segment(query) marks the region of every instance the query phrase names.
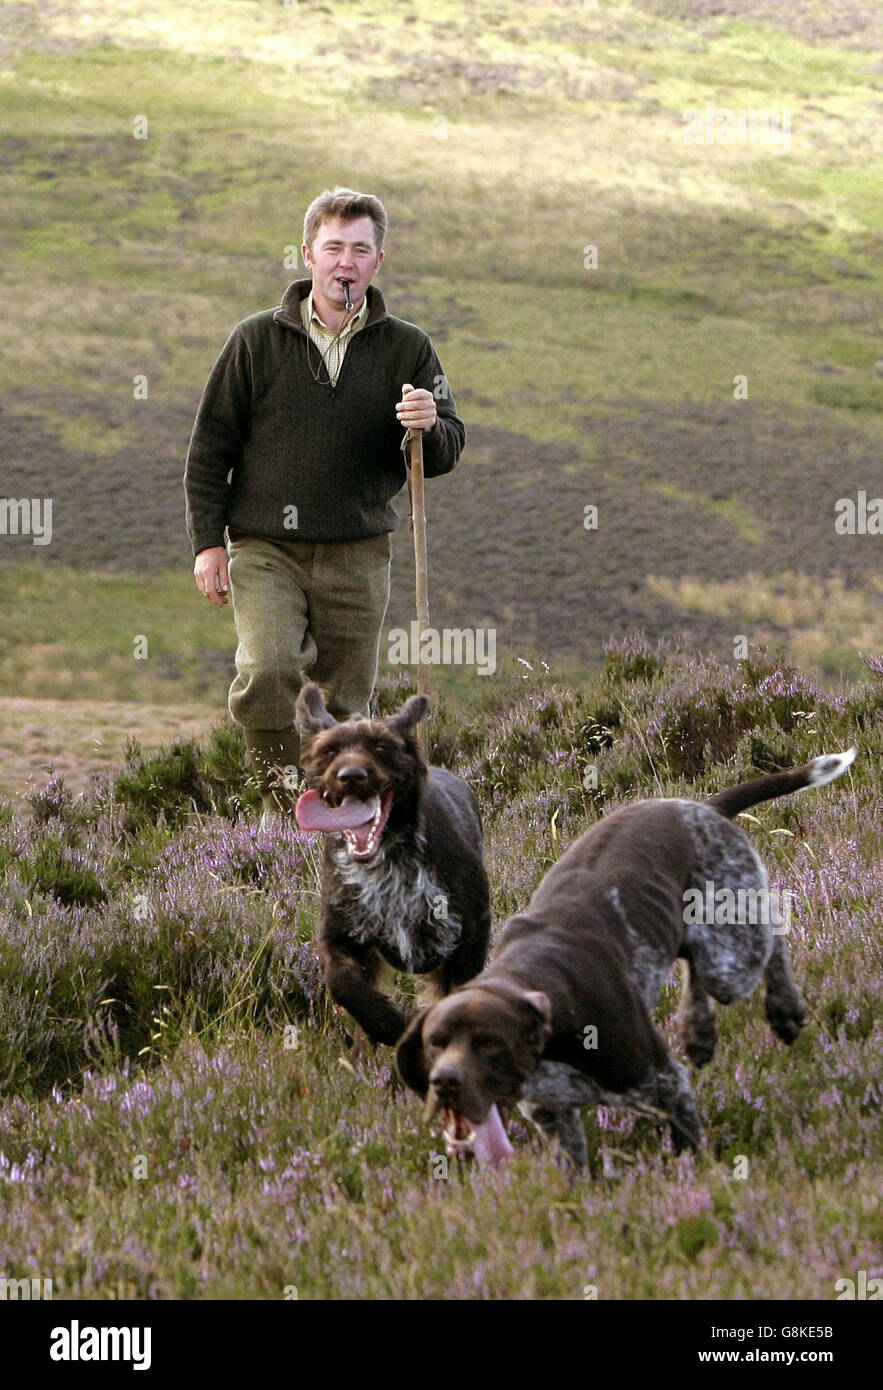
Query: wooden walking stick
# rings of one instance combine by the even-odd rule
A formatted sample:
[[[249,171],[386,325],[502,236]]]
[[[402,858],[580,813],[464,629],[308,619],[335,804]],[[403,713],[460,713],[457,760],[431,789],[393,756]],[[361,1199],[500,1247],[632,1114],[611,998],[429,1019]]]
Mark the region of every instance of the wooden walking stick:
[[[420,694],[430,694],[428,666],[423,657],[423,635],[429,623],[426,523],[424,492],[423,449],[422,430],[412,429],[406,435],[404,443],[408,446],[410,454],[410,468],[409,485],[411,508],[410,521],[414,539],[416,602],[418,633],[418,658],[417,689]],[[427,761],[429,757],[427,718],[420,722],[417,731],[418,743]]]

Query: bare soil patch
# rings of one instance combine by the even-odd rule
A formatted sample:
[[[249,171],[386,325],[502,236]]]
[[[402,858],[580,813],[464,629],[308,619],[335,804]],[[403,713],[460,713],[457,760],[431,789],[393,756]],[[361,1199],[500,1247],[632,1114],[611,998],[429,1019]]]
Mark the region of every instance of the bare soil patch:
[[[23,802],[29,790],[45,785],[52,775],[61,774],[75,793],[88,790],[93,774],[109,771],[121,761],[127,740],[136,739],[146,753],[185,736],[204,737],[223,712],[196,705],[139,704],[119,701],[100,702],[12,697],[0,700],[0,794]]]

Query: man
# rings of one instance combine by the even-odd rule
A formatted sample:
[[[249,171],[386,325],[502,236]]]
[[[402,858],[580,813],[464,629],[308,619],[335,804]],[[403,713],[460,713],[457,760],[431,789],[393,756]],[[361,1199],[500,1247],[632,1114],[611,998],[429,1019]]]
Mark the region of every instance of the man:
[[[184,482],[196,585],[210,601],[222,607],[231,595],[237,634],[236,675],[229,692],[229,713],[243,728],[266,813],[291,810],[280,773],[299,763],[300,745],[294,728],[296,696],[307,675],[328,690],[328,708],[338,719],[368,708],[376,677],[380,635],[389,597],[390,533],[399,522],[390,501],[406,482],[402,429],[423,431],[425,475],[443,475],[457,464],[466,435],[430,338],[416,326],[390,315],[374,279],[383,261],[387,214],[377,197],[338,187],[315,198],[305,216],[302,255],[312,277],[289,284],[279,308],[261,311],[236,325],[213,369],[200,402],[188,452]]]

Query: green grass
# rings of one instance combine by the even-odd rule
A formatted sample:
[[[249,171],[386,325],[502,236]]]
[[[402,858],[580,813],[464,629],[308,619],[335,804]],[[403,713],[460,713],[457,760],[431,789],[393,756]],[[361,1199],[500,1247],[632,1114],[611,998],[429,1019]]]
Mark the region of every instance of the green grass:
[[[224,676],[211,673],[212,664],[225,670],[236,642],[230,609],[208,608],[189,573],[159,572],[137,577],[24,565],[0,570],[0,603],[17,617],[0,638],[0,687],[9,693],[38,697],[55,693],[81,699],[132,699],[144,702],[196,698],[214,694],[223,704]],[[147,659],[135,658],[138,636],[147,637]]]

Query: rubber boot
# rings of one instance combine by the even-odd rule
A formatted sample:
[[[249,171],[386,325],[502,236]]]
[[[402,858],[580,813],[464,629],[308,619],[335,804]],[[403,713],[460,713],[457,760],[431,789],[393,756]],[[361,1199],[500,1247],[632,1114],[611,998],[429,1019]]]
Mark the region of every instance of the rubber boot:
[[[293,816],[293,798],[291,794],[296,792],[299,777],[300,739],[294,727],[280,730],[263,730],[243,729],[244,738],[258,786],[263,808],[262,825],[272,824],[276,816]]]

